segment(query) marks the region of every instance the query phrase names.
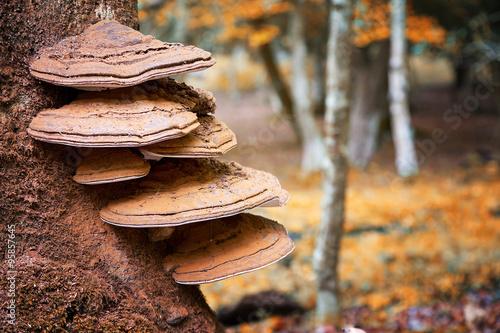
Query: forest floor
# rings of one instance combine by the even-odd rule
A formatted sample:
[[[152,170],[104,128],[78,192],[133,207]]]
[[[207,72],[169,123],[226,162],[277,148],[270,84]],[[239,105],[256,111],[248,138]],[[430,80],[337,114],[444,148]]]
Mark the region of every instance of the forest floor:
[[[412,113],[417,135],[417,147],[422,161],[419,176],[407,179],[399,178],[395,171],[392,143],[389,133],[381,140],[380,149],[366,170],[351,169],[349,173],[345,227],[340,266],[341,288],[345,310],[344,322],[371,332],[439,331],[454,332],[468,331],[466,316],[471,315],[484,322],[483,332],[500,332],[500,122],[498,114],[482,112],[495,101],[485,100],[469,118],[446,123],[444,114],[455,103],[460,103],[465,99],[453,99],[447,86],[434,86],[421,89],[412,99]],[[244,165],[272,172],[290,193],[290,200],[284,208],[258,208],[253,212],[276,220],[286,226],[297,247],[286,259],[261,270],[202,286],[202,290],[213,310],[235,303],[244,296],[272,290],[288,295],[310,312],[298,317],[273,317],[257,323],[245,324],[229,330],[233,332],[309,332],[315,329],[312,317],[315,300],[315,277],[311,263],[316,227],[320,220],[322,191],[320,173],[306,175],[300,171],[300,150],[289,124],[274,111],[267,91],[258,91],[231,98],[227,93],[215,93],[218,104],[216,115],[236,133],[240,146],[225,157]],[[439,142],[432,140],[433,134],[441,131],[447,136],[439,135]]]

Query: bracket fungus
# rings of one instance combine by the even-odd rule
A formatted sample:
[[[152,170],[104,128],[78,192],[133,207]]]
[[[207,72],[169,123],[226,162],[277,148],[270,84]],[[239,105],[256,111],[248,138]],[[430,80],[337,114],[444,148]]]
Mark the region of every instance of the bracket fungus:
[[[294,248],[294,243],[283,226],[277,222],[258,216],[250,214],[240,214],[235,216],[177,227],[169,241],[172,246],[172,254],[165,258],[163,264],[166,270],[172,271],[172,275],[176,282],[183,284],[198,284],[212,282],[255,270],[265,267],[287,256]]]
[[[200,116],[198,119],[200,126],[187,135],[176,139],[163,141],[152,145],[141,147],[140,150],[145,158],[151,160],[159,160],[164,157],[181,157],[185,158],[194,157],[214,157],[221,156],[230,150],[236,147],[237,143],[235,134],[224,123],[212,116]]]
[[[121,24],[113,20],[105,20],[88,27],[82,34],[66,38],[55,45],[42,51],[38,59],[33,62],[30,67],[31,74],[41,80],[57,85],[68,86],[84,90],[99,90],[137,85],[146,81],[179,74],[203,70],[214,65],[215,61],[208,52],[193,46],[187,46],[177,43],[166,43]]]
[[[204,158],[202,159],[172,159],[155,166],[147,177],[139,184],[141,191],[136,195],[111,201],[100,213],[101,219],[111,224],[130,227],[145,227],[176,226],[211,219],[235,215],[246,210],[254,208],[273,200],[285,201],[289,194],[282,189],[277,178],[266,172],[243,167],[233,162],[225,162]]]
[[[156,95],[150,95],[145,90],[137,87],[114,91],[106,91],[80,94],[73,102],[58,109],[47,109],[40,112],[32,121],[29,126],[28,133],[35,139],[47,142],[82,147],[135,147],[148,145],[165,140],[184,136],[199,126],[196,114],[190,112],[190,108],[182,104],[160,98]]]
[[[146,176],[149,172],[150,168],[150,164],[135,153],[127,149],[109,149],[104,148],[100,149],[94,149],[88,156],[84,157],[81,165],[77,168],[76,173],[73,178],[74,181],[81,184],[91,185],[117,182],[140,178]]]
[[[148,233],[148,237],[151,242],[158,242],[160,241],[169,239],[172,235],[176,228],[177,227],[154,227],[152,228],[147,228]]]
[[[166,78],[157,80],[145,82],[139,86],[151,95],[156,95],[164,99],[173,101],[187,106],[191,108],[190,111],[195,113],[199,116],[215,112],[216,106],[216,100],[211,92],[198,88],[194,88],[184,83],[178,82],[170,78]]]
[[[148,236],[151,242],[169,240],[175,252],[164,259],[164,265],[178,283],[195,284],[210,282],[258,269],[281,259],[293,250],[294,244],[282,225],[262,217],[239,213],[260,206],[283,206],[289,198],[288,192],[282,189],[277,178],[266,172],[244,167],[234,162],[222,162],[211,158],[224,154],[237,145],[235,135],[224,123],[209,115],[216,110],[216,101],[212,93],[177,82],[167,76],[201,70],[212,66],[215,62],[210,53],[193,46],[165,43],[113,21],[102,21],[85,29],[82,34],[64,39],[52,47],[45,49],[31,65],[31,74],[39,79],[57,85],[68,86],[92,92],[81,92],[73,102],[58,109],[43,109],[30,123],[28,133],[35,139],[51,143],[98,148],[83,160],[74,177],[75,181],[82,184],[98,184],[128,180],[142,177],[137,194],[109,202],[100,212],[101,219],[108,223],[124,227],[148,228]],[[162,159],[151,169],[148,161],[126,147],[137,147],[147,159]]]

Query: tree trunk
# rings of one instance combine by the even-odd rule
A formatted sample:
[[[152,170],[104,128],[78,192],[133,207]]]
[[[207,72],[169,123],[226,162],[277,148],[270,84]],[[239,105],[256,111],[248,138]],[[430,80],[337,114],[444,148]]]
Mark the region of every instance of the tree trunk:
[[[71,179],[75,167],[87,150],[36,142],[26,132],[29,122],[43,108],[62,106],[75,96],[76,90],[43,83],[30,76],[28,67],[35,54],[42,48],[51,46],[62,39],[82,32],[84,28],[101,20],[114,18],[126,25],[138,29],[137,2],[122,0],[48,0],[37,1],[11,0],[0,2],[0,187],[2,191],[0,205],[0,254],[4,259],[0,268],[1,276],[2,332],[204,332],[223,331],[205,301],[198,287],[178,285],[162,267],[162,260],[168,249],[164,243],[154,244],[150,242],[144,229],[114,227],[101,221],[98,212],[110,199],[134,193],[136,182],[89,186],[78,185]]]
[[[389,95],[391,120],[396,159],[395,163],[399,175],[403,177],[410,176],[418,173],[418,165],[412,136],[411,123],[408,100],[408,73],[405,59],[406,51],[405,33],[406,29],[406,0],[391,0],[391,49],[389,79]]]
[[[357,167],[361,168],[365,168],[368,164],[376,150],[379,135],[380,123],[387,111],[387,79],[388,65],[389,43],[384,41],[368,47],[361,51],[358,58],[358,64],[355,68],[355,83],[353,105],[350,118],[349,139],[349,158],[351,163]],[[372,50],[375,54],[371,55]]]
[[[270,77],[272,85],[274,88],[281,102],[283,110],[283,113],[290,122],[294,129],[296,135],[299,142],[302,142],[301,133],[297,120],[294,116],[293,107],[293,102],[290,93],[289,89],[285,83],[281,74],[277,66],[273,51],[270,43],[267,43],[260,46],[259,49],[267,71]]]
[[[309,94],[309,85],[306,71],[307,57],[307,50],[305,41],[304,24],[302,16],[303,11],[301,7],[305,5],[305,0],[295,0],[295,8],[292,13],[291,32],[293,42],[292,53],[292,97],[295,115],[300,130],[302,141],[302,169],[306,172],[317,171],[321,169],[324,155],[324,148],[320,131],[315,122],[314,115],[314,111],[311,104],[311,98]]]
[[[171,41],[173,42],[186,43],[188,27],[189,16],[189,12],[187,2],[187,0],[176,0],[176,8]]]
[[[326,89],[326,46],[328,38],[328,30],[326,26],[313,44],[313,48],[311,54],[313,58],[313,81],[312,88],[313,92],[312,97],[314,108],[314,114],[317,115],[324,116],[325,111]]]
[[[350,105],[351,80],[350,61],[350,56],[347,52],[351,34],[352,4],[349,0],[332,0],[330,12],[330,34],[328,43],[327,68],[327,93],[325,123],[325,131],[326,159],[323,171],[323,214],[316,238],[316,247],[313,254],[314,266],[317,278],[316,318],[319,325],[327,325],[338,324],[340,320],[341,302],[339,291],[339,279],[338,275],[339,255],[343,230],[345,193],[348,170],[347,166],[348,120]]]

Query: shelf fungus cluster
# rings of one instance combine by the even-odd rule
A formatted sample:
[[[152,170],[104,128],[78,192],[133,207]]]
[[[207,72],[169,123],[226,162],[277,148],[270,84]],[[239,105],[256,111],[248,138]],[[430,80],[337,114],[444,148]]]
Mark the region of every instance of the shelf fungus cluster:
[[[147,228],[150,241],[168,241],[171,251],[164,260],[164,266],[179,284],[197,284],[211,282],[258,269],[277,261],[290,253],[294,245],[285,228],[276,222],[243,212],[259,206],[283,206],[288,200],[288,193],[282,189],[276,177],[266,172],[215,159],[237,146],[235,135],[225,124],[213,116],[216,106],[212,93],[174,81],[169,76],[206,69],[216,63],[210,53],[195,47],[162,42],[113,21],[102,21],[84,30],[82,34],[68,38],[41,52],[30,68],[32,76],[52,84],[72,87],[82,90],[74,101],[58,109],[43,109],[30,123],[28,133],[35,139],[51,143],[92,148],[77,169],[73,179],[79,184],[92,185],[125,181],[139,178],[137,194],[109,202],[101,211],[101,220],[120,227]]]

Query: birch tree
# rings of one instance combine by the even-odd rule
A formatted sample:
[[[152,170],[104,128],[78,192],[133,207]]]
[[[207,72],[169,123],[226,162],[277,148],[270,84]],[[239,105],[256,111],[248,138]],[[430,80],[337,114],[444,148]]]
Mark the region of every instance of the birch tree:
[[[292,60],[292,94],[294,115],[297,119],[297,123],[299,127],[303,150],[302,161],[302,169],[306,172],[316,171],[321,169],[322,161],[324,154],[324,148],[321,134],[318,127],[315,122],[311,100],[309,93],[309,86],[306,72],[307,52],[304,29],[304,21],[302,17],[303,7],[306,0],[294,0],[295,8],[292,13],[291,34],[293,39]]]
[[[317,278],[317,287],[316,317],[318,325],[330,325],[340,322],[341,305],[339,291],[338,263],[343,231],[345,192],[348,168],[347,163],[348,118],[350,106],[351,80],[349,39],[351,34],[352,4],[350,0],[331,0],[330,15],[330,33],[327,52],[327,92],[325,122],[325,138],[326,156],[323,169],[323,213],[316,239],[316,247],[313,254],[314,266]]]
[[[406,39],[405,35],[406,27],[406,0],[391,0],[391,35],[390,39],[391,49],[389,67],[389,97],[391,120],[396,159],[396,167],[399,174],[404,177],[413,175],[418,173],[418,165],[412,135],[407,92],[408,90],[408,72],[405,60],[406,48]]]

